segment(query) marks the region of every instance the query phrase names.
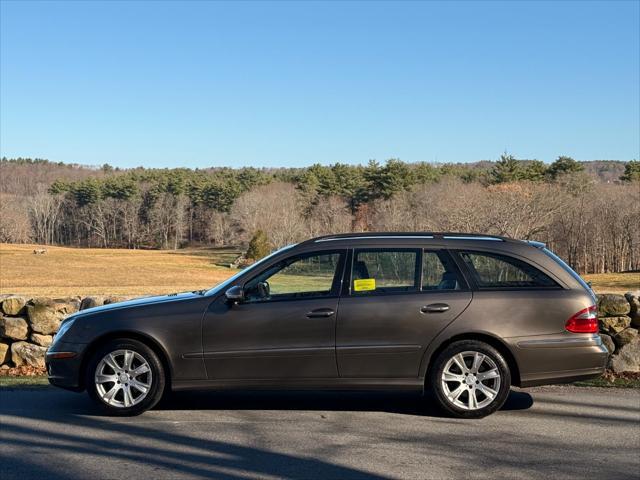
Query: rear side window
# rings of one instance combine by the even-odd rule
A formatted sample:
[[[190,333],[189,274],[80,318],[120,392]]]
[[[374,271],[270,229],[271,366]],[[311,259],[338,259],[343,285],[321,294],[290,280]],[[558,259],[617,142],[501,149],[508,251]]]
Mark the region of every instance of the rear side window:
[[[460,281],[457,272],[450,259],[444,252],[424,251],[422,261],[422,291],[441,290],[458,290],[461,288]]]
[[[597,303],[597,299],[595,294],[589,284],[576,273],[571,267],[552,251],[545,247],[541,249],[545,254],[551,258],[573,277],[577,281],[578,281],[583,288],[590,294],[594,301],[594,303]]]
[[[508,256],[491,253],[483,252],[460,251],[459,254],[473,276],[478,288],[552,288],[557,286],[556,282],[536,268],[523,261]]]
[[[418,250],[392,249],[362,250],[354,251],[351,280],[351,290],[355,295],[413,291],[418,289]]]

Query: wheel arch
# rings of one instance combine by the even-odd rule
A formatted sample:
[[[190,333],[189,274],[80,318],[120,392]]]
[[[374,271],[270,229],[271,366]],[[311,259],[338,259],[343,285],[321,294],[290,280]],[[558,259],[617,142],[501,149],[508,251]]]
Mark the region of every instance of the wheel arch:
[[[505,359],[509,368],[511,376],[511,381],[512,385],[521,386],[520,370],[514,355],[506,344],[500,339],[490,334],[482,332],[469,332],[452,336],[441,342],[439,346],[433,351],[426,360],[426,368],[424,374],[425,383],[429,377],[429,372],[432,366],[434,360],[443,350],[456,341],[467,340],[475,340],[484,342],[493,347],[501,353]]]
[[[159,358],[165,372],[165,389],[171,389],[172,367],[167,353],[163,346],[156,340],[152,337],[146,334],[136,331],[124,330],[120,330],[106,333],[94,339],[85,349],[82,360],[80,370],[80,376],[81,388],[87,388],[84,384],[85,373],[91,358],[94,352],[103,345],[110,341],[118,339],[127,339],[140,341],[153,350]]]

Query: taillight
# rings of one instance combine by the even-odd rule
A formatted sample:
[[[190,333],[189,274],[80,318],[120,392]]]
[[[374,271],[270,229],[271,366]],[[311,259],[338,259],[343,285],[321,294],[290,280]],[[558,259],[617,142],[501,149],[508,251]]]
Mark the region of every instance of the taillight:
[[[596,304],[579,311],[567,320],[565,326],[567,331],[575,333],[598,333],[597,307]]]

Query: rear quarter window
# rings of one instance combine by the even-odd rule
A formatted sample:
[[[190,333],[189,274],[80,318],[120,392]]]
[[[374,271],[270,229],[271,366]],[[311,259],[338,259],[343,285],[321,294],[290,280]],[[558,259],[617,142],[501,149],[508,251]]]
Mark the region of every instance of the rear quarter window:
[[[540,250],[553,260],[559,265],[580,284],[585,291],[590,295],[595,303],[597,303],[597,298],[594,292],[589,284],[563,260],[548,248],[545,247]]]
[[[514,289],[541,288],[557,288],[558,284],[547,275],[531,265],[521,260],[505,255],[485,252],[465,251],[458,251],[459,255],[470,272],[478,288],[493,289],[499,288]]]

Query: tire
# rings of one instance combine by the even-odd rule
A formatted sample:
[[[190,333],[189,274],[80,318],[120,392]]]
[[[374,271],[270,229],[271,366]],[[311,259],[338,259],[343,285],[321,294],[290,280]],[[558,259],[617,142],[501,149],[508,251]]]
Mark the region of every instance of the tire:
[[[161,362],[157,354],[145,344],[139,341],[131,339],[115,339],[99,347],[90,358],[85,371],[85,383],[88,394],[108,415],[117,416],[131,416],[138,415],[155,406],[161,398],[165,389],[165,373]]]
[[[430,369],[429,380],[433,397],[440,408],[448,415],[459,418],[482,418],[500,409],[506,400],[510,391],[511,381],[510,371],[507,363],[499,351],[490,345],[481,341],[473,340],[464,340],[455,342],[448,346],[437,356]],[[465,365],[461,369],[461,362]]]

